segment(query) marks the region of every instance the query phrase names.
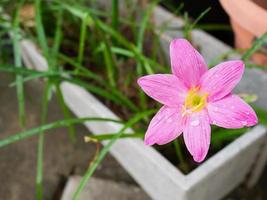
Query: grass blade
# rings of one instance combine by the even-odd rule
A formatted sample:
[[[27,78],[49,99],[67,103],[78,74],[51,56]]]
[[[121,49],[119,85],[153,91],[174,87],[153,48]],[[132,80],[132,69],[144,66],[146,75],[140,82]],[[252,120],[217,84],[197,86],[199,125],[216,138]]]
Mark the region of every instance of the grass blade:
[[[79,44],[78,59],[77,59],[79,64],[82,64],[84,54],[84,50],[86,37],[87,29],[88,21],[89,17],[88,14],[85,14],[84,18],[83,16],[80,32],[80,39]]]
[[[117,136],[117,133],[107,133],[109,134],[94,135],[86,136],[85,139],[87,141],[92,141],[90,140],[95,141],[93,140],[102,141],[109,140],[113,139],[116,134]],[[132,133],[121,133],[123,134],[119,137],[122,138],[143,138],[145,134],[144,132],[136,132]]]
[[[117,30],[118,29],[119,21],[119,5],[118,0],[112,0],[112,25],[113,29]]]
[[[123,121],[115,119],[106,118],[88,117],[86,118],[75,118],[60,120],[34,128],[29,130],[23,131],[14,135],[8,137],[0,140],[0,147],[3,147],[8,145],[22,140],[32,136],[40,134],[40,132],[42,132],[46,133],[45,131],[62,127],[65,127],[69,125],[81,124],[85,122],[93,121],[96,122],[112,122],[121,124],[124,122]]]
[[[116,86],[115,77],[115,66],[114,66],[112,54],[108,44],[106,43],[108,42],[104,42],[102,43],[104,48],[103,49],[103,54],[106,67],[107,74],[110,85],[114,87]],[[105,37],[104,35],[103,37]]]
[[[140,30],[138,34],[137,43],[137,48],[140,53],[142,53],[143,49],[143,45],[145,33],[146,27],[149,21],[150,16],[153,10],[157,3],[157,2],[152,3],[154,4],[150,4],[148,8],[144,14],[141,24]],[[144,111],[147,107],[146,98],[146,95],[140,89],[139,91],[140,105]],[[140,77],[143,75],[143,67],[145,66],[144,62],[140,61],[138,61],[137,64],[137,76]],[[149,74],[153,74],[153,70],[152,70],[149,65],[148,70]]]
[[[54,69],[56,68],[57,60],[60,46],[62,37],[62,25],[63,19],[62,10],[61,8],[58,12],[57,18],[56,29],[54,37],[54,44],[51,51],[51,64]]]
[[[83,81],[80,79],[74,77],[72,78],[68,78],[69,76],[67,75],[75,75],[70,72],[66,71],[63,72],[49,71],[42,72],[30,69],[20,68],[13,68],[12,66],[4,65],[5,66],[0,66],[0,71],[12,73],[17,74],[24,74],[29,76],[23,79],[23,81],[30,80],[41,77],[53,78],[55,82],[56,81],[65,81],[73,83],[82,87],[93,93],[106,98],[110,100],[119,105],[123,105],[127,106],[130,110],[137,112],[139,111],[139,108],[131,101],[126,97],[118,90],[117,89],[110,86],[98,78],[101,78],[97,76],[88,71],[84,68],[84,71],[82,71],[82,75],[83,74],[89,73],[87,75],[100,83],[101,83],[101,81],[103,86],[107,87],[108,91],[88,82]],[[72,63],[76,65],[77,64],[72,62]]]
[[[48,60],[49,62],[49,51],[47,42],[43,25],[42,20],[41,13],[41,0],[35,0],[34,4],[35,8],[35,16],[36,26],[38,41],[43,51],[45,56]]]
[[[37,200],[42,200],[43,198],[43,189],[42,185],[43,175],[43,160],[44,142],[44,133],[45,132],[41,131],[39,136],[37,154],[37,165],[36,184],[36,194]],[[41,125],[42,123],[42,126],[45,122],[47,117],[49,98],[51,93],[51,86],[52,86],[49,80],[45,83],[45,89],[42,104]]]
[[[242,60],[246,61],[244,62],[248,61],[249,58],[262,46],[265,41],[266,43],[267,37],[267,33],[264,34],[253,43],[252,47],[245,52],[242,57]]]
[[[65,103],[63,95],[58,83],[55,84],[56,89],[56,93],[58,101],[59,104],[63,113],[64,117],[64,119],[68,119],[71,118],[71,114],[68,108]],[[69,133],[69,137],[72,142],[75,142],[76,140],[76,136],[75,138],[76,134],[75,129],[72,125],[69,125],[68,128]]]
[[[97,158],[92,162],[91,166],[90,166],[80,182],[79,187],[78,185],[77,189],[72,198],[73,200],[77,200],[78,199],[80,194],[84,188],[86,184],[94,172],[97,167],[104,158],[113,144],[114,144],[117,139],[123,134],[125,130],[132,126],[139,121],[144,118],[154,113],[156,111],[154,110],[150,110],[138,114],[136,115],[124,125],[124,126],[109,142],[100,152]]]
[[[20,38],[19,29],[19,13],[24,3],[24,0],[20,0],[18,8],[16,11],[14,20],[13,25],[13,38],[12,36],[13,44],[13,49],[15,64],[16,67],[18,68],[22,66],[21,53],[20,45],[19,42]],[[17,94],[18,106],[19,116],[20,126],[23,128],[25,125],[25,110],[24,93],[23,76],[19,74],[17,74],[16,77],[16,86]]]

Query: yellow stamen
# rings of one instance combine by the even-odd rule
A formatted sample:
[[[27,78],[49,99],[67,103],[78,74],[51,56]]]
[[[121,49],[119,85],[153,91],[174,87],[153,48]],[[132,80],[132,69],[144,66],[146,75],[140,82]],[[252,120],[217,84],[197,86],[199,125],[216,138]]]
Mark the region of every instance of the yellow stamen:
[[[198,86],[190,89],[185,100],[185,102],[183,108],[183,115],[201,111],[206,105],[206,101],[208,96],[208,93],[203,94],[199,93],[200,87]]]

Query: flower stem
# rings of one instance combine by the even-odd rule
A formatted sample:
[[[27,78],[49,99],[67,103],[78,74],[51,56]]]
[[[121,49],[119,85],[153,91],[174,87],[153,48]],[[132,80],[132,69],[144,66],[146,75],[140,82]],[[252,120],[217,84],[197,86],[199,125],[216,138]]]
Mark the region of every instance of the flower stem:
[[[178,139],[177,139],[173,141],[173,146],[174,144],[175,151],[180,163],[179,166],[180,167],[182,171],[187,172],[185,173],[189,172],[189,167],[186,162],[181,149],[180,144]]]

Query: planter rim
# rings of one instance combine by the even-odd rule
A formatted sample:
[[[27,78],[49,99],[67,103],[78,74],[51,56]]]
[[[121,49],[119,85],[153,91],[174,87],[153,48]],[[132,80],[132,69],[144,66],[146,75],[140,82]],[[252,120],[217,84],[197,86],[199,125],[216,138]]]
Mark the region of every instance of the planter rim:
[[[220,0],[221,5],[232,19],[248,31],[251,32],[258,37],[262,35],[267,32],[267,10],[250,0]]]

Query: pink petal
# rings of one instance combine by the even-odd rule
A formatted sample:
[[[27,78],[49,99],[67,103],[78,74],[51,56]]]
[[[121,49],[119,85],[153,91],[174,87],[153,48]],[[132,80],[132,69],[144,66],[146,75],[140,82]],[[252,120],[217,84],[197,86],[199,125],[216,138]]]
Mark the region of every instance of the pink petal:
[[[257,117],[253,109],[239,97],[236,95],[228,95],[228,96],[218,101],[210,103],[207,104],[208,111],[212,124],[214,124],[221,127],[228,128],[241,128],[245,126],[249,127],[250,126],[256,125],[258,121]]]
[[[201,77],[208,69],[203,58],[192,46],[187,40],[183,39],[176,39],[171,42],[170,47],[170,56],[172,69],[172,73],[178,77],[180,79],[184,81],[185,85],[189,88],[193,87],[198,85]]]
[[[162,145],[170,142],[171,141],[175,139],[182,133],[183,125],[181,113],[181,108],[175,107],[173,107],[163,106],[153,118],[150,123],[147,131],[145,135],[145,139],[144,141],[146,145],[152,145],[156,143],[157,144]]]
[[[236,60],[238,61],[230,61],[224,62],[214,67],[204,74],[202,78],[201,79],[201,90],[204,92],[209,94],[208,101],[215,101],[220,99],[229,94],[236,85],[240,80],[244,71],[244,65],[242,61]]]
[[[186,146],[190,153],[193,157],[196,162],[202,162],[205,158],[208,152],[209,147],[210,143],[210,138],[211,130],[209,122],[209,118],[206,110],[196,113],[194,113],[187,118],[183,136],[184,136],[184,139]]]
[[[183,103],[185,98],[187,89],[184,85],[176,76],[169,74],[156,74],[154,75],[150,75],[144,76],[138,79],[138,83],[145,93],[149,96],[153,98],[163,104],[171,106],[176,106],[179,104]]]

